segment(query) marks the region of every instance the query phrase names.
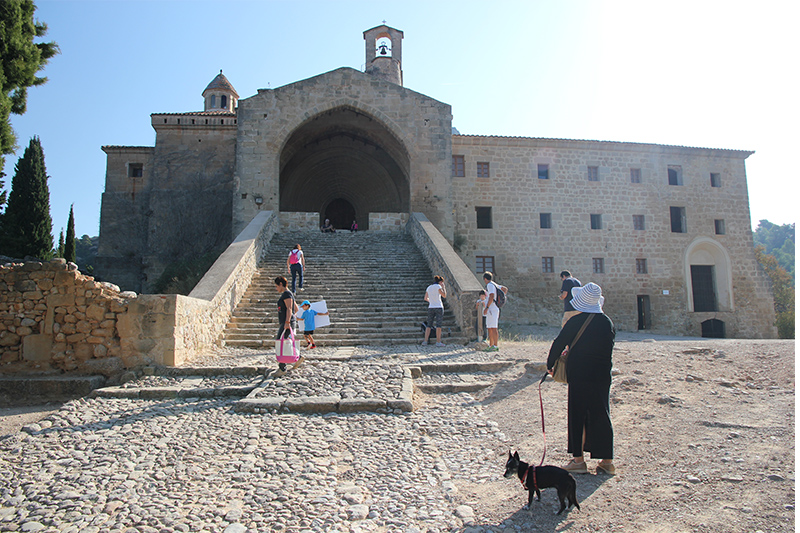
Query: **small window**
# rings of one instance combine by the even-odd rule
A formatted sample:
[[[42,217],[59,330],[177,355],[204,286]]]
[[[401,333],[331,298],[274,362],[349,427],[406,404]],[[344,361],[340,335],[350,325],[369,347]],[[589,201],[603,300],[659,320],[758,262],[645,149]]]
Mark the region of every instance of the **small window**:
[[[590,219],[591,229],[594,230],[598,230],[602,229],[602,215],[600,214],[592,214],[590,215]]]
[[[647,263],[647,259],[636,259],[636,273],[639,274],[647,274],[648,272]]]
[[[476,273],[481,274],[485,272],[494,272],[494,256],[476,256]]]
[[[452,155],[452,177],[465,177],[465,159],[463,155]]]
[[[668,166],[668,181],[669,185],[674,186],[678,186],[683,185],[682,174],[682,168],[679,166],[673,166]]]
[[[541,179],[549,179],[549,165],[547,164],[538,164],[538,178]]]
[[[128,178],[141,178],[143,175],[143,163],[129,163],[128,168]]]
[[[542,257],[542,273],[554,273],[554,257]]]
[[[631,183],[641,183],[641,169],[639,168],[631,168],[630,171],[630,175]]]
[[[711,187],[718,188],[722,186],[721,183],[721,177],[720,173],[710,173],[710,181]]]
[[[211,108],[215,108],[216,106],[216,95],[211,95],[210,106]]]
[[[492,229],[492,207],[475,207],[476,211],[477,229]]]
[[[671,231],[674,233],[686,233],[686,216],[684,207],[670,207],[670,215]]]
[[[588,181],[599,181],[599,167],[595,166],[588,166]]]
[[[645,215],[633,215],[633,229],[636,230],[645,230]]]
[[[604,265],[604,258],[593,258],[592,261],[593,273],[597,274],[601,274],[605,272]]]
[[[477,178],[490,178],[489,167],[489,162],[477,162]]]
[[[552,229],[552,218],[551,213],[540,213],[540,229]]]
[[[223,94],[220,98],[220,107],[221,109],[225,109],[227,106],[227,97],[224,95]]]
[[[725,223],[723,219],[714,219],[715,234],[720,235],[724,235],[725,233]]]

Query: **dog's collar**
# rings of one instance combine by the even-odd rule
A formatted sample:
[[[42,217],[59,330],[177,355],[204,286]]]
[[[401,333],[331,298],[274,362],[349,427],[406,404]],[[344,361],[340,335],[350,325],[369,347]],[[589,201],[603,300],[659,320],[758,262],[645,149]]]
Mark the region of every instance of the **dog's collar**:
[[[532,475],[533,487],[535,489],[537,488],[536,475],[536,467],[532,465],[525,471],[521,479],[522,486],[525,487],[525,484],[527,477],[529,471],[532,471]]]

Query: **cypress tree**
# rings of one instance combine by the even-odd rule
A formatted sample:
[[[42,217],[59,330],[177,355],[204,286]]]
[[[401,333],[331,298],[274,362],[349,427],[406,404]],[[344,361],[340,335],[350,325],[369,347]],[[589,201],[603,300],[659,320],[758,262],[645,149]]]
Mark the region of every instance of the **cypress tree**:
[[[63,258],[64,258],[64,234],[63,227],[60,232],[59,239],[58,247],[57,250],[56,257]]]
[[[76,263],[76,249],[75,228],[73,211],[74,203],[70,209],[67,228],[66,238],[64,248],[64,258],[68,262]]]
[[[23,155],[17,162],[6,209],[0,230],[0,254],[18,258],[32,256],[41,259],[49,259],[52,254],[53,245],[52,230],[52,220],[50,215],[48,179],[45,168],[43,151],[38,137],[33,137]]]

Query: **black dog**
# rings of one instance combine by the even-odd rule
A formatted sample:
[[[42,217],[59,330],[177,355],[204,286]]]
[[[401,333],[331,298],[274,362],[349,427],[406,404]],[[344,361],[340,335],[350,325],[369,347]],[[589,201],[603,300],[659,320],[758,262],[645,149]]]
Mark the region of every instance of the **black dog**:
[[[510,450],[504,477],[509,478],[516,474],[522,483],[524,488],[529,491],[527,508],[529,508],[535,493],[539,502],[541,499],[540,489],[556,487],[561,506],[557,514],[561,514],[568,506],[566,501],[580,510],[576,494],[576,482],[569,472],[556,466],[533,466],[520,460],[518,451],[512,456]]]

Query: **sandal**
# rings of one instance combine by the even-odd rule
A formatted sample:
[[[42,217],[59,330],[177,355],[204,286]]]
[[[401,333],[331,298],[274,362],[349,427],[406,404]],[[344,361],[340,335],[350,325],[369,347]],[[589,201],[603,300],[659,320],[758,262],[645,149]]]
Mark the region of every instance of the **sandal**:
[[[578,462],[573,459],[571,459],[567,464],[562,467],[565,470],[572,473],[588,473],[588,469],[585,461]]]

